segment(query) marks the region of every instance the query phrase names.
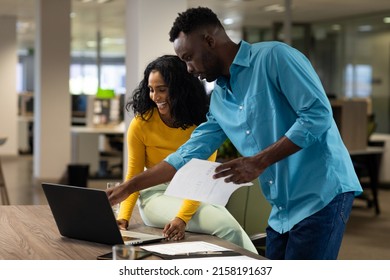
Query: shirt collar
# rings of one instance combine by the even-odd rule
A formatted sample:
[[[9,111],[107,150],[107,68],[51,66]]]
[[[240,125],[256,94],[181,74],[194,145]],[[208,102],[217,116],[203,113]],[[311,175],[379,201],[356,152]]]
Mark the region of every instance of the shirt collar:
[[[250,53],[251,45],[242,39],[239,44],[239,49],[233,61],[229,71],[230,71],[231,76],[233,73],[233,69],[236,67],[234,66],[249,67],[250,65]],[[228,81],[229,80],[225,77],[221,76],[215,81],[217,85],[223,88],[225,87]]]
[[[240,45],[240,47],[234,59],[231,67],[234,65],[242,66],[243,67],[249,67],[250,65],[250,55],[251,45],[248,43],[242,40],[241,41],[239,45]]]

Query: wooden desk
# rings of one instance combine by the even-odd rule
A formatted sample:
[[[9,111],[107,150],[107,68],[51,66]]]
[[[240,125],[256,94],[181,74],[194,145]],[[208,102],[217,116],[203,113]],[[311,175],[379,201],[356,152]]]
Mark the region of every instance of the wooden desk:
[[[62,237],[59,233],[53,217],[48,205],[13,205],[9,206],[0,206],[0,259],[13,260],[96,260],[96,256],[111,252],[111,246],[107,245]],[[236,251],[248,256],[259,259],[265,259],[236,245],[213,236],[187,233],[184,241],[204,241],[219,245]],[[130,226],[130,230],[141,230],[145,232],[161,234],[162,229],[153,228],[134,224]],[[154,256],[149,259],[160,259]]]
[[[90,175],[96,175],[99,169],[99,135],[124,135],[125,131],[125,125],[122,121],[122,123],[118,125],[111,125],[95,127],[81,126],[71,126],[72,142],[72,163],[89,164],[89,169]]]
[[[356,172],[359,178],[365,175],[369,177],[369,183],[361,182],[363,188],[366,186],[370,188],[372,192],[372,198],[368,197],[369,196],[363,194],[362,198],[368,201],[368,207],[374,206],[376,215],[380,215],[380,208],[378,200],[378,193],[379,175],[380,161],[385,148],[381,147],[377,147],[369,146],[365,149],[350,151],[350,155],[355,167]]]
[[[72,133],[81,134],[123,134],[125,131],[125,126],[123,122],[120,124],[116,125],[92,126],[94,127],[82,126],[73,126],[71,127],[71,131]]]

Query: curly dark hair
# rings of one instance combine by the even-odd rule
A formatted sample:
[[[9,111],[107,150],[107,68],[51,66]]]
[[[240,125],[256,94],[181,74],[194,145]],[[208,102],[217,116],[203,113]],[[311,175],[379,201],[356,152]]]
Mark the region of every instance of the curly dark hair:
[[[169,33],[170,39],[169,39],[172,43],[178,37],[180,32],[188,34],[200,27],[212,25],[213,26],[223,27],[220,21],[215,13],[211,9],[204,7],[199,7],[197,8],[193,8],[187,9],[185,12],[177,14],[179,15],[175,20],[171,29]]]
[[[156,59],[148,64],[144,72],[144,76],[138,87],[133,92],[133,96],[131,101],[127,102],[125,110],[130,111],[132,108],[135,115],[140,117],[146,121],[153,115],[153,109],[158,106],[151,100],[149,95],[150,91],[148,85],[148,79],[150,74],[153,70],[157,70],[162,76],[169,89],[169,97],[171,108],[171,115],[174,120],[174,126],[185,129],[193,125],[198,125],[206,120],[206,115],[208,111],[209,100],[204,86],[200,80],[187,72],[186,64],[174,55],[164,55]]]

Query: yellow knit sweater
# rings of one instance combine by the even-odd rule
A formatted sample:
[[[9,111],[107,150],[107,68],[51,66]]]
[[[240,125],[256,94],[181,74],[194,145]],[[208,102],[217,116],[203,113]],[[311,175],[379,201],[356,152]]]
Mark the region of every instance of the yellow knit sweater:
[[[180,128],[171,128],[165,125],[159,116],[157,109],[154,109],[153,115],[149,120],[145,121],[139,117],[135,117],[130,124],[127,133],[128,157],[128,165],[126,179],[127,180],[140,173],[146,168],[150,168],[160,162],[173,152],[188,140],[192,132],[196,126],[190,127],[184,130]],[[133,209],[139,196],[139,192],[135,192],[121,203],[118,219],[124,219],[128,221],[132,215]],[[175,215],[187,223],[196,211],[199,206],[200,202],[184,199],[179,212]],[[215,161],[216,157],[216,152],[208,159]]]

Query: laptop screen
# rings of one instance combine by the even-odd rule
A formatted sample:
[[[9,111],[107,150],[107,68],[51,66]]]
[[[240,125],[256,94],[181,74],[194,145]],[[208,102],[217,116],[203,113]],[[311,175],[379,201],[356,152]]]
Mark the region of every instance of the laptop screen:
[[[48,183],[43,183],[42,187],[53,215],[59,231],[61,235],[66,237],[111,245],[118,244],[137,244],[160,241],[164,237],[157,235],[152,235],[139,233],[135,233],[128,231],[122,231],[126,237],[124,242],[121,232],[118,227],[116,221],[113,211],[106,194],[103,190]]]

